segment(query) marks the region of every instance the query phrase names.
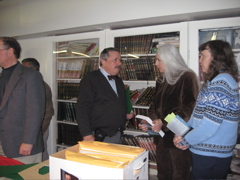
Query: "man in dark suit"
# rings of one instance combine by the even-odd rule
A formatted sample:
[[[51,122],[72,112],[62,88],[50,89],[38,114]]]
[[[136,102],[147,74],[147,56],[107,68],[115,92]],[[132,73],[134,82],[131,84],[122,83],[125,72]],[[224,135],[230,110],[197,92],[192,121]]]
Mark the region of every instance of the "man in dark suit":
[[[20,56],[21,50],[20,44],[13,38],[7,37],[0,37],[0,67],[3,68],[0,79],[0,138],[2,154],[9,158],[13,158],[27,164],[37,162],[41,162],[42,159],[43,143],[41,131],[41,126],[43,118],[45,106],[45,95],[43,79],[39,72],[23,66],[17,61]]]
[[[95,141],[93,140],[100,141],[111,143],[116,143],[121,144],[121,137],[122,133],[125,128],[125,124],[127,120],[133,118],[133,113],[127,115],[126,99],[125,88],[122,79],[117,76],[121,68],[122,61],[120,53],[118,49],[112,48],[106,48],[101,52],[100,57],[100,62],[101,68],[88,74],[81,80],[80,85],[80,89],[78,99],[76,106],[76,113],[78,125],[81,134],[84,140]]]

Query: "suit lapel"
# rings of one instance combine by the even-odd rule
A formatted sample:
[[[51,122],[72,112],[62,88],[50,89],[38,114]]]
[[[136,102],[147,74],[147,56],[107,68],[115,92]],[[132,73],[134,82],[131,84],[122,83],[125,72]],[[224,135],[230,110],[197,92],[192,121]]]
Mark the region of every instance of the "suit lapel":
[[[2,101],[0,108],[1,111],[3,107],[4,107],[10,96],[10,95],[12,92],[15,86],[19,80],[20,79],[20,75],[22,72],[22,65],[19,63],[14,70],[12,74],[6,87],[4,95]]]
[[[100,81],[103,83],[103,88],[107,89],[106,90],[105,92],[110,92],[108,93],[107,94],[107,95],[115,98],[118,98],[118,96],[112,88],[110,84],[103,74],[102,74],[100,70],[98,70],[99,72]],[[116,88],[117,86],[117,82],[115,80],[116,84]],[[118,92],[118,88],[117,87],[117,92]]]
[[[122,92],[121,86],[120,79],[116,79],[115,81],[118,95],[119,98],[121,99],[123,95]]]

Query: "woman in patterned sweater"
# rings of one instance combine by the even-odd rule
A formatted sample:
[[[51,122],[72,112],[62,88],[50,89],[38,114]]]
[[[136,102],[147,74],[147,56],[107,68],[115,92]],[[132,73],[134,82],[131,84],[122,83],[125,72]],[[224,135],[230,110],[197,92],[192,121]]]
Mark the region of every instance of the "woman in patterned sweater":
[[[203,73],[204,81],[203,87],[199,94],[195,108],[188,123],[193,129],[183,137],[175,136],[173,141],[174,141],[175,146],[183,150],[190,149],[192,156],[192,166],[191,179],[223,179],[227,177],[233,153],[233,149],[237,141],[238,129],[238,123],[240,112],[238,78],[238,68],[230,45],[226,42],[219,40],[209,41],[199,46],[200,58],[199,62]]]

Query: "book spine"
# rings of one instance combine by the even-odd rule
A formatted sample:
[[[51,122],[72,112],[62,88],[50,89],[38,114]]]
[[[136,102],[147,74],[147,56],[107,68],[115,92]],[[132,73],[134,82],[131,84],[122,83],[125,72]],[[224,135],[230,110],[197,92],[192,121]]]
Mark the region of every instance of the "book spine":
[[[152,39],[152,42],[175,42],[180,40],[179,36],[174,36],[176,37],[171,37],[157,38]]]

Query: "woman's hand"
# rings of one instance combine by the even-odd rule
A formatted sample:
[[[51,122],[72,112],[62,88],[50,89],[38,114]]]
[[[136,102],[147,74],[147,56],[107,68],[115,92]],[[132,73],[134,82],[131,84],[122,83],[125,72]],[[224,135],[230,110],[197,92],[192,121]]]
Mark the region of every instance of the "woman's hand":
[[[145,126],[139,123],[139,125],[138,125],[141,130],[145,132],[148,130],[148,127]],[[143,121],[142,119],[141,121]]]
[[[189,148],[185,145],[181,145],[182,139],[182,137],[177,135],[175,135],[173,141],[174,145],[178,148],[184,150],[188,149]]]
[[[161,119],[155,119],[157,120],[153,120],[153,124],[155,125],[152,126],[152,130],[157,133],[162,129],[163,124]]]

